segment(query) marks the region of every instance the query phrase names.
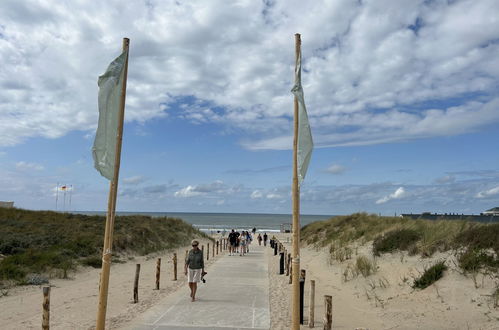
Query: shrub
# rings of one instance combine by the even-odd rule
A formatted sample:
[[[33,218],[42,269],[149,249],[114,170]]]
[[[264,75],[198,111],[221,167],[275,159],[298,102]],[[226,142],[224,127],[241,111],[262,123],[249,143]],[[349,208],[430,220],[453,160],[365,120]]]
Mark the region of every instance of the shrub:
[[[366,256],[361,255],[356,259],[355,270],[356,272],[361,274],[365,277],[369,276],[377,271],[377,266],[374,260],[373,261],[369,260]]]
[[[84,258],[80,260],[80,262],[82,265],[89,266],[95,268],[101,268],[102,266],[102,257],[95,256],[91,256],[91,257]]]
[[[421,277],[420,277],[414,281],[413,288],[424,289],[443,277],[443,272],[448,269],[446,265],[444,260],[435,264],[429,268],[425,270]]]
[[[469,248],[466,251],[458,256],[458,263],[461,268],[466,271],[474,273],[484,268],[488,268],[492,270],[499,268],[499,260],[495,256],[491,255],[486,252],[482,250],[476,250]]]
[[[391,252],[397,250],[408,250],[408,248],[412,246],[420,239],[421,235],[414,230],[410,229],[397,229],[399,230],[394,230],[387,233],[383,236],[380,236],[375,239],[373,243],[373,253],[378,256],[383,253]]]

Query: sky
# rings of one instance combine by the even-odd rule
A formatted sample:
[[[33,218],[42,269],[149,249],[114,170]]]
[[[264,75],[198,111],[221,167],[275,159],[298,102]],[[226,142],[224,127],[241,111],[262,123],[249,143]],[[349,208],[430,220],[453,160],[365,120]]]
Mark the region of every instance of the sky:
[[[91,151],[98,119],[97,78],[120,53],[123,37],[131,38],[125,120],[117,209],[121,211],[291,213],[293,97],[290,91],[294,80],[294,33],[302,34],[302,82],[315,148],[301,192],[301,214],[346,214],[364,212],[387,215],[424,212],[476,214],[499,205],[499,2],[495,0],[332,0],[328,1],[240,0],[181,1],[157,0],[110,1],[1,0],[0,5],[0,201],[14,201],[17,207],[32,209],[106,211],[110,183],[94,169]]]

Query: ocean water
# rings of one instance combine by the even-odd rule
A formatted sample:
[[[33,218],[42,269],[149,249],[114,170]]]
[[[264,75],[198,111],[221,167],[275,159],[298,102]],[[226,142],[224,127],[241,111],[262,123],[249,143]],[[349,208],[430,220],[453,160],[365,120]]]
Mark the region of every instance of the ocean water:
[[[166,217],[179,218],[205,232],[228,231],[232,229],[243,230],[250,230],[255,227],[258,232],[279,232],[281,228],[281,224],[289,224],[291,227],[292,220],[292,216],[288,214],[264,214],[242,213],[195,213],[173,212],[116,212],[117,215],[144,215],[156,217]],[[300,225],[303,226],[312,222],[331,219],[332,215],[300,215]],[[73,212],[76,213],[105,215],[105,212]]]

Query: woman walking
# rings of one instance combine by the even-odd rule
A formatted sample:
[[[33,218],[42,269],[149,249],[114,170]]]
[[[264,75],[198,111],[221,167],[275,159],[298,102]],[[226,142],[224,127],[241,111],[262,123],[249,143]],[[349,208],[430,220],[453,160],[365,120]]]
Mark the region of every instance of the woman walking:
[[[244,255],[246,252],[247,237],[244,231],[243,231],[239,238],[240,241],[239,242],[240,248],[239,246],[240,256],[244,256]]]
[[[201,281],[202,274],[204,273],[204,259],[203,252],[199,248],[199,243],[196,239],[191,242],[192,248],[189,252],[187,257],[185,261],[184,272],[185,275],[188,276],[188,282],[191,293],[190,292],[191,301],[194,303],[197,289],[197,283]]]

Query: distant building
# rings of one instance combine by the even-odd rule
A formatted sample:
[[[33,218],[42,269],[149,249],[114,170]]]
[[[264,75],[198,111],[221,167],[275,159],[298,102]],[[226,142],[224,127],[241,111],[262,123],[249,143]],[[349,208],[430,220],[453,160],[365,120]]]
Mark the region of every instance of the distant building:
[[[499,216],[499,207],[495,207],[493,208],[492,208],[481,213],[481,215],[492,216]]]
[[[0,201],[0,207],[5,208],[13,208],[14,204],[14,202],[10,201]]]

